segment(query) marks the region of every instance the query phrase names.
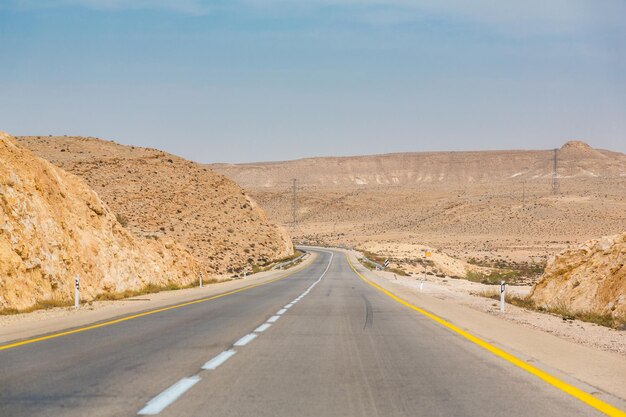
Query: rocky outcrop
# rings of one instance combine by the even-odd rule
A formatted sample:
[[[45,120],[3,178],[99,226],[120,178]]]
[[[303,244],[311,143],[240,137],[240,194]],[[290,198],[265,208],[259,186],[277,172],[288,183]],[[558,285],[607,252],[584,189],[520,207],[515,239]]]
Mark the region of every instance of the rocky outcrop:
[[[568,250],[551,259],[548,263],[541,281],[536,284],[530,296],[536,305],[551,308],[564,307],[573,312],[590,312],[598,314],[609,314],[616,318],[626,319],[626,232],[618,235],[608,236],[595,240],[591,240],[573,249]]]
[[[73,297],[75,274],[81,277],[81,298],[88,301],[100,294],[138,290],[149,284],[160,285],[174,284],[183,285],[196,281],[201,267],[189,253],[176,245],[172,239],[141,239],[134,236],[118,222],[114,214],[92,189],[80,179],[37,157],[16,143],[12,137],[0,132],[0,309],[25,309],[45,300],[70,301]]]
[[[292,255],[294,251],[290,236],[279,226],[268,219],[262,209],[234,182],[196,163],[159,150],[123,145],[94,138],[32,136],[16,138],[21,144],[43,158],[84,180],[112,210],[129,231],[140,237],[171,238],[191,253],[206,273],[230,275],[243,272]]]

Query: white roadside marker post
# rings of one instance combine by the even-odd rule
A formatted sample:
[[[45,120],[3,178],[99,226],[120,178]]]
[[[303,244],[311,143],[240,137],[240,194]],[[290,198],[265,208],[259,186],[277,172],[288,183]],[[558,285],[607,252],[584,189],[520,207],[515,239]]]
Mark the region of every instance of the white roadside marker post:
[[[200,272],[199,277],[199,287],[202,288],[203,286],[203,276],[202,272]]]
[[[78,309],[79,307],[79,288],[80,284],[79,283],[80,279],[78,274],[76,274],[75,281],[75,300],[74,305],[75,309]]]
[[[420,281],[420,287],[419,285],[420,292],[423,292],[424,281],[424,277],[422,274]]]
[[[500,292],[500,311],[503,312],[505,311],[505,291],[506,285],[505,281],[501,281]]]

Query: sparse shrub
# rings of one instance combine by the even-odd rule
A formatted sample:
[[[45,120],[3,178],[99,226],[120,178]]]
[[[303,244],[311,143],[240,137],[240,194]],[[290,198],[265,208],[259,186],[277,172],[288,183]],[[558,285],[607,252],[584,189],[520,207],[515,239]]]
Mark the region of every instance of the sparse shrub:
[[[128,225],[128,219],[125,215],[118,213],[116,213],[115,216],[118,223],[124,227],[127,227]]]
[[[24,309],[8,308],[0,310],[0,315],[10,315],[24,313],[28,313],[32,312],[36,310],[52,308],[59,307],[67,307],[73,305],[74,301],[72,300],[66,300],[55,298],[49,299],[39,300],[33,305],[29,307]]]
[[[626,318],[614,318],[611,314],[607,313],[603,314],[589,311],[573,311],[563,303],[553,306],[546,307],[542,306],[537,306],[528,296],[522,297],[512,294],[505,294],[505,302],[523,308],[546,313],[550,313],[561,317],[565,320],[573,320],[575,319],[600,325],[606,327],[621,329],[626,323]],[[476,293],[476,295],[500,301],[500,293],[497,288],[496,290],[489,290]]]
[[[516,283],[521,276],[520,271],[510,270],[494,270],[487,274],[480,272],[469,271],[466,275],[466,279],[470,281],[477,282],[484,284],[491,285],[498,284],[502,281],[504,281],[508,284]]]
[[[401,276],[409,276],[409,274],[405,271],[399,268],[389,268],[388,271]]]

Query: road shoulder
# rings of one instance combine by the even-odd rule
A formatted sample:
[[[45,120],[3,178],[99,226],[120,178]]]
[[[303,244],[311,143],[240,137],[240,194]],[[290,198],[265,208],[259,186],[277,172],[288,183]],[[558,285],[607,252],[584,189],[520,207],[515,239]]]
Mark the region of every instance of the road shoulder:
[[[583,390],[608,403],[622,409],[626,408],[626,386],[623,379],[626,374],[626,358],[621,355],[584,346],[559,338],[543,331],[507,321],[495,316],[460,305],[449,300],[443,300],[417,292],[413,289],[397,284],[366,269],[358,261],[355,252],[349,252],[348,256],[355,268],[368,279],[397,296],[436,315],[497,347],[502,349],[574,386]]]
[[[0,346],[11,342],[26,339],[88,325],[121,317],[192,301],[242,289],[247,286],[258,285],[274,280],[289,276],[306,268],[312,264],[318,255],[310,251],[306,258],[299,264],[287,270],[273,270],[251,275],[246,278],[207,285],[201,288],[200,287],[142,295],[125,299],[113,301],[99,301],[84,305],[77,309],[69,307],[38,310],[31,313],[4,316],[0,316]]]

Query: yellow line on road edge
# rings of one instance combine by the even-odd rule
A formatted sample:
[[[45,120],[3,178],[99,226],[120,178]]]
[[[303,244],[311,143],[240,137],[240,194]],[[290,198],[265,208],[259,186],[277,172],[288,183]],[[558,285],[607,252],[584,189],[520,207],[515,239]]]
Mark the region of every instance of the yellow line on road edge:
[[[560,380],[553,376],[500,349],[477,337],[467,332],[445,320],[416,306],[411,304],[366,278],[357,271],[346,253],[346,258],[351,268],[359,278],[401,304],[427,317],[488,351],[552,385],[570,395],[611,417],[625,417],[626,413],[609,404],[604,402],[581,390]]]
[[[284,279],[302,270],[294,270],[282,276],[261,283],[249,285],[235,290],[209,297],[199,299],[170,306],[147,311],[142,313],[132,315],[123,317],[105,322],[51,334],[44,336],[28,339],[13,343],[0,346],[0,351],[16,347],[47,340],[69,335],[119,323],[146,316],[191,305],[201,303],[230,295]]]

